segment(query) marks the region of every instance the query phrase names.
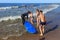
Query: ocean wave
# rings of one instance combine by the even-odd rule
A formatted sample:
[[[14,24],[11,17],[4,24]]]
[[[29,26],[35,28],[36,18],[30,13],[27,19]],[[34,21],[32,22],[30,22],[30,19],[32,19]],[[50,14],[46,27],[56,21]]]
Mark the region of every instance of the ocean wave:
[[[48,8],[43,10],[44,14],[55,9],[59,7],[59,5],[51,5],[50,4],[51,8]],[[6,17],[0,18],[0,22],[3,20],[8,20],[9,19],[14,20],[18,18],[21,18],[21,16],[10,16]],[[33,13],[34,16],[37,14]]]
[[[6,17],[0,18],[0,22],[3,20],[8,20],[9,19],[14,20],[18,18],[21,18],[21,16],[8,16],[10,17]]]
[[[13,9],[17,8],[28,7],[26,5],[23,5],[19,6],[14,6],[4,7],[0,7],[0,11],[1,10]],[[30,5],[29,7],[31,7]]]
[[[45,14],[50,11],[51,11],[59,7],[59,5],[51,5],[47,8],[43,9],[40,10],[43,10],[44,15]],[[33,15],[35,16],[37,14],[34,13]]]
[[[9,7],[0,7],[0,10],[5,10],[10,9],[19,8],[19,6],[11,6]]]
[[[55,9],[59,7],[59,5],[51,5],[51,8],[45,9],[43,10],[44,14]]]

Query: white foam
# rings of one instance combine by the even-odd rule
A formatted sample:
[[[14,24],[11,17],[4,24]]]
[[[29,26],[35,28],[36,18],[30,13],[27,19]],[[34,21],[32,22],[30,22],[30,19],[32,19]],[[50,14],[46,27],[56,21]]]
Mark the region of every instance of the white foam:
[[[48,8],[43,10],[43,13],[46,14],[46,13],[55,9],[59,7],[59,5],[53,4],[54,5],[49,5],[52,7],[48,9]],[[32,14],[35,16],[36,16],[36,13]]]
[[[14,20],[18,18],[21,18],[21,16],[8,16],[10,17],[6,17],[0,18],[0,22],[3,20],[8,20],[9,19]],[[43,10],[44,14],[55,9],[59,7],[59,5],[49,5],[53,7],[50,7],[52,8],[46,9]],[[34,16],[37,14],[33,13]]]
[[[46,13],[55,9],[59,7],[59,5],[50,5],[53,7],[49,9],[44,9],[43,12]]]
[[[0,22],[3,20],[8,20],[9,19],[14,20],[18,18],[21,18],[21,16],[8,16],[10,17],[6,17],[0,18]]]
[[[12,9],[13,8],[18,8],[18,6],[11,6],[9,7],[0,7],[0,10]]]

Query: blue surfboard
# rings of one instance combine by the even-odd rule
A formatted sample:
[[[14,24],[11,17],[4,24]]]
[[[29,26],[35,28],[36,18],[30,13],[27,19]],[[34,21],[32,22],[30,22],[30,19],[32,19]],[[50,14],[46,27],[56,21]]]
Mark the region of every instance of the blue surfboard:
[[[24,26],[26,30],[28,33],[33,33],[31,34],[37,33],[37,32],[36,28],[30,23],[31,22],[25,21]]]

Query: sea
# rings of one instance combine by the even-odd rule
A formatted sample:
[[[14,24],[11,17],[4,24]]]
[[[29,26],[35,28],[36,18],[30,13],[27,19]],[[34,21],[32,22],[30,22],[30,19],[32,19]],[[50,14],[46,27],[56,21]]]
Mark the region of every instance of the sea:
[[[13,20],[18,19],[16,18],[21,18],[21,14],[26,13],[24,12],[31,11],[33,14],[34,17],[36,13],[36,9],[42,10],[44,14],[45,14],[56,9],[60,7],[60,4],[58,3],[0,3],[0,22],[4,20],[6,20],[6,21],[10,19]],[[8,39],[8,37],[13,36],[20,36],[25,32],[27,32],[20,26],[19,25],[21,24],[17,23],[19,24],[14,24],[4,25],[0,23],[1,27],[0,25],[0,38],[4,39]]]
[[[21,18],[21,14],[26,13],[24,12],[31,11],[33,14],[34,16],[36,12],[36,9],[43,10],[44,14],[55,9],[59,7],[59,4],[57,3],[0,3],[0,23],[2,20],[6,20],[11,19],[12,20],[13,19],[14,20],[18,18]]]

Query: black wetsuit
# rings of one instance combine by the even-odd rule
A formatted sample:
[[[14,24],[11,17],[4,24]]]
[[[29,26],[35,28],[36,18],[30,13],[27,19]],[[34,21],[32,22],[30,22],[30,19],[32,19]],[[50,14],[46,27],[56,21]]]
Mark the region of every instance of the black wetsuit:
[[[21,15],[23,26],[25,21],[25,16],[26,16],[28,20],[28,13],[25,13]]]

